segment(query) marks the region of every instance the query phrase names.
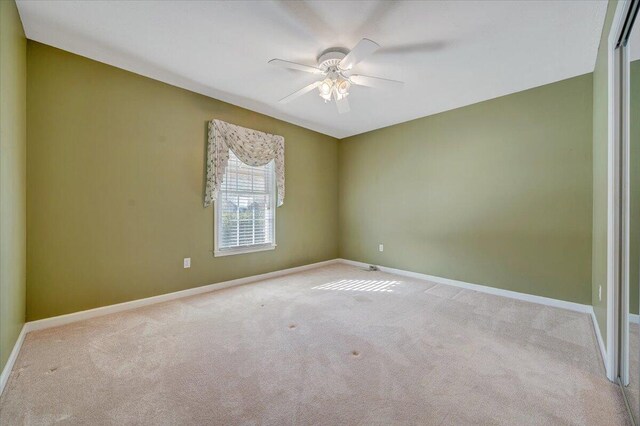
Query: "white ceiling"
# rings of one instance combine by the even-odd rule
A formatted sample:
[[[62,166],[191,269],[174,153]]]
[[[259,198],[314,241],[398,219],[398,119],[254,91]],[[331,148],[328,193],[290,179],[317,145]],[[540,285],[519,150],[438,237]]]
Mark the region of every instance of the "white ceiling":
[[[18,7],[28,38],[340,138],[425,116],[590,72],[593,68],[607,5],[605,1],[428,1],[404,2],[378,1],[331,1],[297,2],[273,1],[36,1],[18,0]],[[276,101],[315,80],[315,75],[282,69],[266,64],[271,58],[278,58],[315,65],[317,56],[325,49],[334,46],[352,48],[364,36],[382,45],[382,49],[355,67],[355,72],[405,81],[403,88],[397,91],[359,87],[353,88],[350,96],[351,112],[340,115],[333,104],[326,104],[314,91],[284,106]]]

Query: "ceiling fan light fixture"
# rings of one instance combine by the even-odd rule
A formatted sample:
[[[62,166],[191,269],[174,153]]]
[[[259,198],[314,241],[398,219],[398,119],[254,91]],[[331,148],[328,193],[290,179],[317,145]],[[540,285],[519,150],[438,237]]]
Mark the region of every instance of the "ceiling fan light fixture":
[[[320,96],[326,101],[330,101],[331,100],[331,96],[334,89],[334,82],[331,78],[327,78],[323,81],[322,81],[318,88]]]
[[[328,78],[323,81],[319,87],[320,93],[324,95],[329,95],[331,92],[333,85],[333,81]]]
[[[331,100],[331,94],[333,90],[334,84],[334,82],[329,78],[327,78],[323,81],[322,81],[318,88],[320,96],[327,101]]]
[[[350,86],[351,85],[349,81],[345,79],[339,79],[337,82],[336,87],[337,93],[340,95],[348,95],[348,93]]]

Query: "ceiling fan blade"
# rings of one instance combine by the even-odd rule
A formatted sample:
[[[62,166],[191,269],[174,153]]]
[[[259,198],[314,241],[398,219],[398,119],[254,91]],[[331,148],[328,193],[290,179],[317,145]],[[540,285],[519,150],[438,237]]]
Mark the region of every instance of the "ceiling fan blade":
[[[371,40],[364,38],[341,60],[339,64],[339,68],[343,70],[348,70],[380,48],[378,44]]]
[[[279,103],[287,103],[311,91],[319,86],[319,85],[323,82],[319,81],[306,86],[291,94],[279,100]]]
[[[267,63],[274,65],[285,68],[308,72],[316,74],[324,74],[325,72],[321,69],[316,67],[283,60],[279,59],[272,59]]]
[[[349,101],[347,96],[344,96],[340,99],[336,99],[336,101],[335,101],[339,114],[341,114],[346,113],[350,111]]]
[[[352,75],[348,78],[353,84],[370,87],[383,88],[388,88],[399,87],[405,83],[400,81],[382,78],[362,75]]]

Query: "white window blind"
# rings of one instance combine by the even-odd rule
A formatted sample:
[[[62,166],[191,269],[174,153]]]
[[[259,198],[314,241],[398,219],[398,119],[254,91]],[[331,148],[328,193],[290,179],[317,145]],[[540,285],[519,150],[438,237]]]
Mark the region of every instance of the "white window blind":
[[[271,249],[275,247],[275,181],[274,162],[272,161],[266,165],[255,167],[243,164],[231,150],[223,182],[216,203],[215,256]]]

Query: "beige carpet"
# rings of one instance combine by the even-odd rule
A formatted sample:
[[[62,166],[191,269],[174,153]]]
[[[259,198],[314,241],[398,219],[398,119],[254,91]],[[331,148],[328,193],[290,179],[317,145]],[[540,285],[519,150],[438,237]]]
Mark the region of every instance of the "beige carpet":
[[[454,425],[475,424],[535,425],[564,424],[614,425],[628,422],[620,390],[606,380],[589,316],[572,312],[341,265],[337,265],[229,289],[28,334],[0,404],[0,424],[118,424],[174,425],[233,424],[397,424]]]

